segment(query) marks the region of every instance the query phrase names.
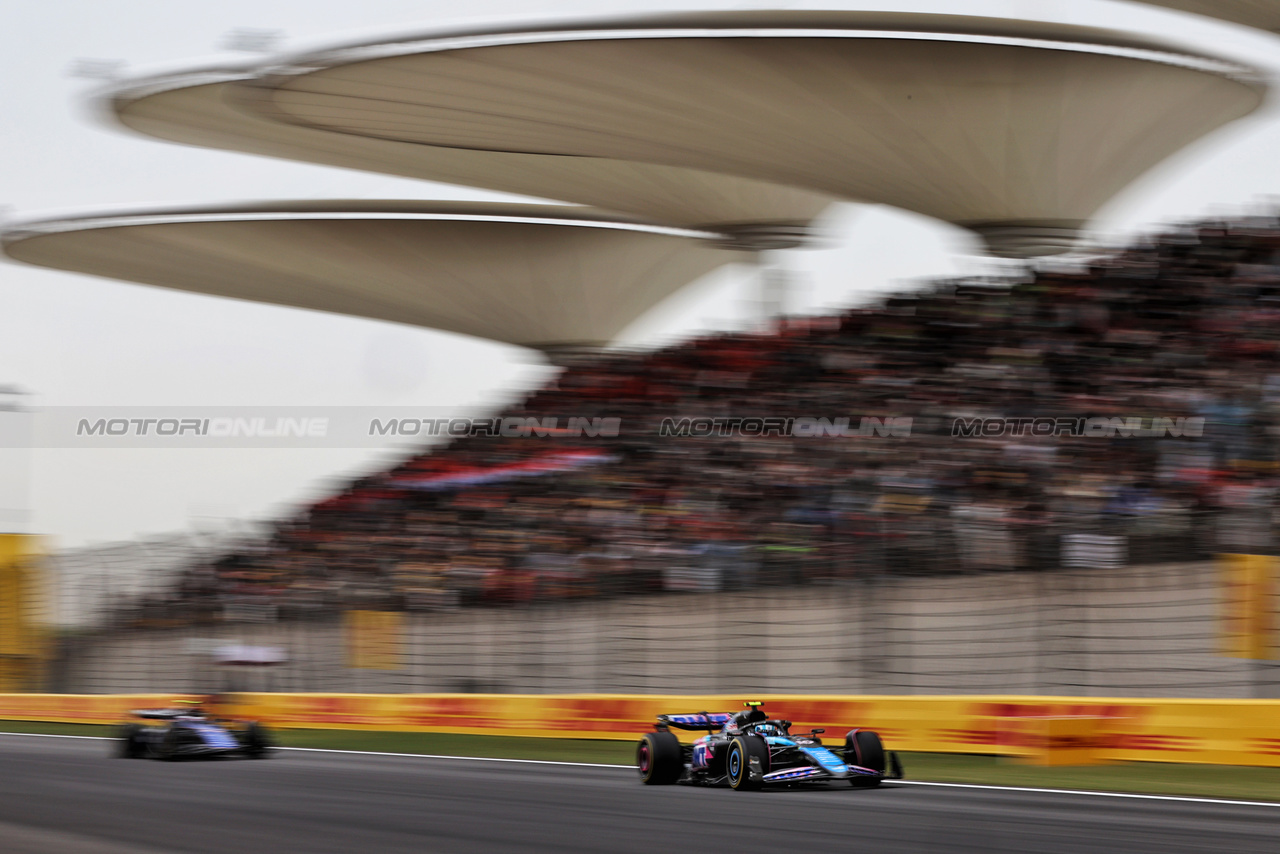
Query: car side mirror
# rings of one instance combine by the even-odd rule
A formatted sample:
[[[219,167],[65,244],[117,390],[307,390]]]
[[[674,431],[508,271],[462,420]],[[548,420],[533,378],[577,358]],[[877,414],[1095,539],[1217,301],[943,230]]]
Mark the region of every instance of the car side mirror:
[[[816,735],[821,734],[825,732],[825,728],[812,728],[811,732]]]

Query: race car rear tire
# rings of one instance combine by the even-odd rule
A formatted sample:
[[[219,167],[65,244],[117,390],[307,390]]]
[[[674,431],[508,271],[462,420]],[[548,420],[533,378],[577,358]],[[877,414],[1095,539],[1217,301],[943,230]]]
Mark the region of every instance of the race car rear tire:
[[[272,753],[272,743],[266,728],[256,722],[251,722],[245,728],[241,735],[241,742],[244,747],[244,753],[248,758],[257,759],[269,758]]]
[[[886,757],[882,742],[876,732],[868,730],[855,730],[847,734],[844,754],[846,763],[873,770],[883,775],[886,768]],[[850,778],[851,784],[856,787],[874,787],[880,784],[882,777],[856,776]]]
[[[745,735],[735,737],[730,744],[726,757],[725,766],[727,778],[731,787],[736,790],[748,790],[761,788],[761,780],[751,777],[751,759],[758,759],[761,776],[768,773],[770,769],[770,756],[767,741],[757,736]]]
[[[126,724],[120,728],[117,754],[118,758],[139,759],[145,756],[145,746],[140,737],[142,728],[136,724]]]
[[[644,735],[637,746],[636,761],[642,782],[648,785],[669,785],[678,781],[684,769],[683,753],[679,740],[671,732],[651,732]]]

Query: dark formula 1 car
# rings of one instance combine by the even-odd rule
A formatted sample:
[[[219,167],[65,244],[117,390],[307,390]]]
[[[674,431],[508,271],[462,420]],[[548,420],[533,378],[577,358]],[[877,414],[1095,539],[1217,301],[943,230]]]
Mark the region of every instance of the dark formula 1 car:
[[[849,730],[839,753],[822,745],[820,728],[803,735],[790,733],[791,721],[769,718],[757,702],[751,702],[745,712],[659,715],[653,732],[644,734],[637,748],[637,764],[642,781],[647,784],[681,784],[728,785],[735,789],[756,789],[765,785],[837,780],[847,780],[855,787],[875,787],[884,779],[899,779],[904,775],[896,754],[886,752],[877,733],[864,729]],[[682,744],[671,729],[709,732],[690,744]]]
[[[136,709],[131,714],[140,720],[124,724],[120,729],[118,755],[122,758],[149,758],[169,760],[228,757],[264,758],[271,756],[272,746],[266,728],[254,721],[229,721],[212,718],[197,708]]]

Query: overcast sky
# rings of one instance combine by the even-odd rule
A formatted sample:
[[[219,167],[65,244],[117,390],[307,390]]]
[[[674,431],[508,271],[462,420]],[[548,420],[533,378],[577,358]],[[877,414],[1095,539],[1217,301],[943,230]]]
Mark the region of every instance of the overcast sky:
[[[407,0],[109,0],[14,1],[5,6],[0,42],[0,207],[9,218],[117,207],[289,198],[510,198],[482,191],[158,143],[109,126],[87,108],[93,83],[68,74],[78,59],[124,60],[133,74],[247,57],[219,50],[227,33],[238,28],[280,31],[288,50],[480,20],[706,8],[886,8],[1002,15],[1126,28],[1161,34],[1280,70],[1276,38],[1187,16],[1105,0],[994,0],[857,3],[532,2]],[[0,263],[0,386],[15,384],[30,392],[31,406],[433,406],[467,410],[494,404],[538,383],[547,369],[519,348],[377,322],[222,300]],[[26,504],[30,531],[48,535],[55,548],[128,538],[281,513],[321,493],[334,478],[378,467],[386,459],[368,450],[35,450],[28,457],[29,478],[18,478],[14,455],[0,454],[0,505]],[[832,248],[789,253],[794,310],[826,311],[934,277],[991,269],[967,233],[922,217],[882,208],[849,205],[834,209],[828,219]],[[1280,121],[1272,105],[1184,152],[1139,181],[1104,210],[1096,225],[1112,238],[1165,221],[1256,206],[1269,195],[1280,196]],[[730,269],[695,284],[638,322],[625,338],[646,346],[701,329],[739,326],[751,316],[750,271]]]

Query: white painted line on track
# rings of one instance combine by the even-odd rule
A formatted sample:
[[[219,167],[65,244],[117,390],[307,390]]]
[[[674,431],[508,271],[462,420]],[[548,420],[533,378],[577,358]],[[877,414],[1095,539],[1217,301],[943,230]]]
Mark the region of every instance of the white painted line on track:
[[[115,740],[109,737],[99,736],[67,735],[63,734],[30,733],[0,732],[0,736],[14,736],[25,737],[48,738],[78,739],[87,740]]]
[[[278,750],[286,751],[410,758],[421,759],[437,759],[482,762],[513,763],[623,769],[634,769],[633,765],[626,765],[543,760],[410,753],[293,747],[277,747]],[[115,740],[108,736],[92,736],[57,734],[0,732],[1,736],[94,740]]]
[[[1044,794],[1067,795],[1221,805],[1280,808],[1280,802],[1239,800],[1199,797],[1067,789],[1025,787],[909,780],[890,780],[891,785],[899,785]],[[622,769],[632,770],[635,766],[627,765],[559,761],[391,752],[289,747],[282,747],[278,750],[301,752],[465,761]],[[32,733],[0,732],[0,736],[94,740],[115,740],[111,737]]]
[[[1150,800],[1223,805],[1256,806],[1280,808],[1280,802],[1236,800],[1189,796],[1180,796],[1086,790],[1024,787],[908,780],[890,780],[893,785],[902,785],[970,789],[1043,794],[1076,795],[1113,798]]]
[[[282,750],[317,753],[346,754],[451,760],[482,762],[512,763],[620,769],[635,770],[633,765],[625,765],[542,760],[463,756],[411,753],[396,753],[377,751],[365,751],[330,749],[287,747],[276,748]]]

